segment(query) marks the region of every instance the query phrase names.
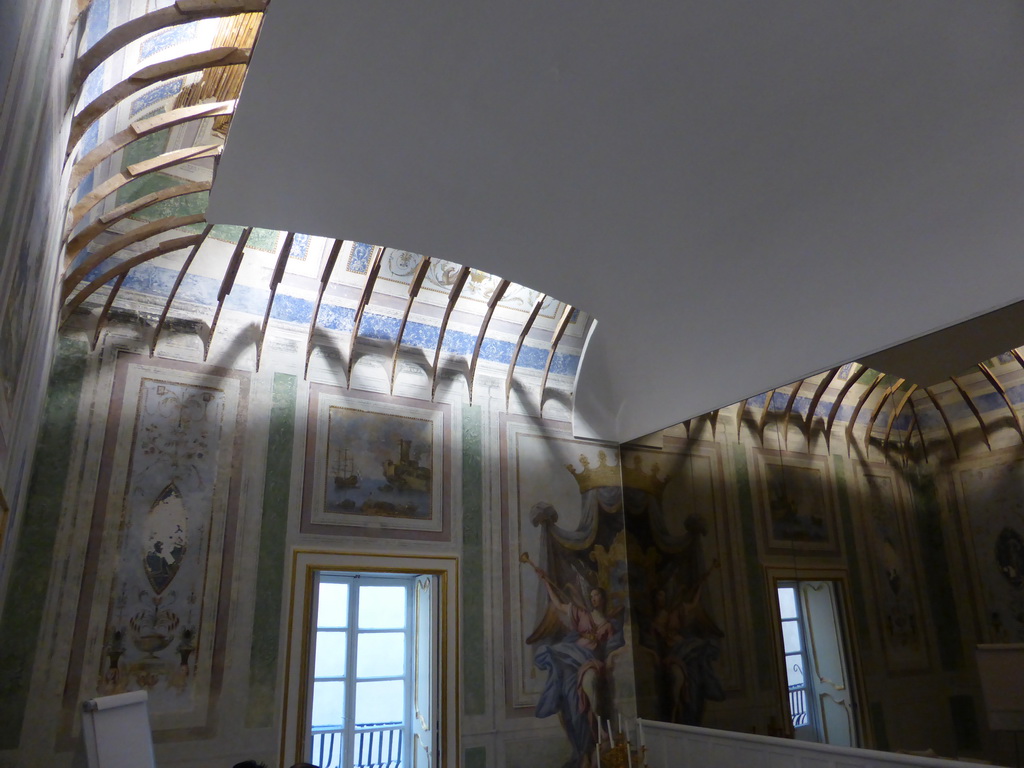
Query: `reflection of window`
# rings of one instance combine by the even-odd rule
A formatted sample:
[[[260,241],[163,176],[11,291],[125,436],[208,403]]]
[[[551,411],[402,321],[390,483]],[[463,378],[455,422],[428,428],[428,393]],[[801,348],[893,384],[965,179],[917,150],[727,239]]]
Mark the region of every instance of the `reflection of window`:
[[[791,720],[794,738],[842,746],[857,746],[859,727],[847,663],[843,628],[839,604],[841,582],[837,580],[778,581],[777,597]]]
[[[408,763],[407,754],[413,720],[414,626],[417,589],[415,576],[390,576],[320,572],[316,594],[316,617],[313,648],[311,716],[309,726],[311,760],[322,768],[373,766],[395,768]]]
[[[805,673],[807,667],[802,636],[800,609],[795,586],[779,586],[778,595],[789,697],[790,711],[793,728],[799,728],[809,725],[807,701],[808,688]]]

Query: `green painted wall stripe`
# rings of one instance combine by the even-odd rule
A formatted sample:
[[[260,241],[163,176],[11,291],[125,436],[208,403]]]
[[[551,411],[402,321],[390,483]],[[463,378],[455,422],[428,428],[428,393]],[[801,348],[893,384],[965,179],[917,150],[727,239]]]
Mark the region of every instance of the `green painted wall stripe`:
[[[883,706],[880,702],[871,702],[868,706],[868,710],[873,732],[874,740],[873,748],[878,750],[887,751],[891,749]]]
[[[867,583],[861,578],[859,562],[855,554],[858,550],[854,530],[849,492],[846,476],[846,467],[843,457],[836,455],[833,458],[834,474],[838,500],[838,513],[843,536],[846,544],[846,560],[849,572],[849,590],[854,623],[855,645],[862,648],[870,648],[870,636],[867,628],[871,625],[866,600]]]
[[[753,636],[759,638],[770,638],[775,631],[771,624],[769,604],[758,553],[755,527],[756,523],[746,452],[742,445],[734,445],[735,485],[738,497],[744,560],[746,564],[747,584],[747,595]],[[774,690],[777,684],[775,674],[776,662],[772,655],[772,644],[768,642],[755,643],[756,656],[753,660],[760,690]]]
[[[924,571],[926,590],[933,625],[936,629],[936,637],[942,668],[947,671],[956,670],[964,664],[961,633],[954,600],[954,592],[950,578],[949,561],[941,526],[941,512],[933,479],[926,476],[915,476],[908,476],[913,494],[920,554]]]
[[[949,696],[949,702],[950,716],[953,727],[956,748],[958,753],[963,751],[980,749],[982,745],[979,726],[978,710],[974,697],[967,694]]]
[[[279,630],[282,605],[281,596],[285,569],[287,526],[297,390],[297,378],[292,375],[277,373],[274,378],[263,501],[255,607],[250,655],[250,687],[245,726],[252,728],[273,726],[277,699],[275,692],[278,666]]]
[[[50,569],[73,445],[69,438],[74,431],[86,366],[87,344],[59,338],[49,385],[20,534],[17,544],[3,615],[0,619],[0,750],[18,748],[50,575]]]
[[[465,749],[463,755],[463,768],[486,768],[487,763],[485,747],[480,746]]]
[[[486,710],[486,667],[484,661],[484,596],[485,578],[483,560],[483,483],[481,427],[482,414],[480,406],[465,406],[463,410],[462,449],[462,534],[463,540],[461,566],[462,594],[461,627],[463,712],[469,715],[484,714]],[[467,750],[467,766],[469,753],[474,750]]]

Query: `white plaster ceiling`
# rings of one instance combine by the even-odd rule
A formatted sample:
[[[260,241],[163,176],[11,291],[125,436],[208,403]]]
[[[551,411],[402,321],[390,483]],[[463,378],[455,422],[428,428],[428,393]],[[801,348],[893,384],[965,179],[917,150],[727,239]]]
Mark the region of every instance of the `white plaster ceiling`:
[[[577,385],[579,430],[622,441],[1013,303],[1024,296],[1024,5],[1004,0],[614,0],[471,3],[448,0],[276,0],[269,10],[214,185],[208,217],[214,222],[246,224],[370,242],[464,263],[549,293],[599,318]]]

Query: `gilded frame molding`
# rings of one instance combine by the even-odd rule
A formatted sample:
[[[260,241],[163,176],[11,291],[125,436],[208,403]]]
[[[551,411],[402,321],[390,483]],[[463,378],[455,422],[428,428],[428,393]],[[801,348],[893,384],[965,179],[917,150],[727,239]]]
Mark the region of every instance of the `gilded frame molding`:
[[[456,556],[354,553],[339,550],[295,548],[292,552],[284,673],[284,703],[281,725],[280,764],[287,765],[304,760],[305,733],[303,727],[311,705],[308,683],[311,660],[306,639],[311,631],[313,587],[317,571],[346,571],[368,573],[396,573],[436,576],[439,585],[438,598],[439,633],[438,658],[439,719],[442,725],[437,735],[439,765],[459,768],[461,761],[460,736],[460,684],[459,667],[460,641],[458,615],[459,595],[459,562]]]

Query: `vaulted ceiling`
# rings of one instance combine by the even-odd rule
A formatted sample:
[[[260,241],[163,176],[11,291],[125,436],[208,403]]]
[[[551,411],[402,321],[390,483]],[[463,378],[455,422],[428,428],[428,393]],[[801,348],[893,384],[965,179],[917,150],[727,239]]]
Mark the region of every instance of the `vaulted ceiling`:
[[[1024,298],[1024,217],[1024,8],[1009,0],[903,0],[676,0],[672,2],[506,3],[307,1],[272,5],[213,192],[210,214],[216,220],[349,236],[454,259],[554,294],[598,318],[579,383],[576,408],[599,434],[624,440],[994,310]],[[999,351],[970,349],[959,355],[943,342],[943,378]],[[1000,348],[1024,342],[1023,333]]]
[[[813,2],[648,4],[630,9],[606,2],[581,10],[532,2],[484,10],[408,3],[359,5],[327,0],[276,4],[264,21],[265,0],[187,0],[153,3],[94,0],[84,6],[68,160],[70,182],[63,285],[64,317],[89,315],[96,339],[110,318],[132,318],[146,328],[152,350],[172,333],[191,335],[208,352],[223,312],[250,318],[257,365],[271,324],[297,326],[306,337],[305,362],[330,357],[345,384],[368,349],[385,362],[392,387],[401,361],[414,361],[435,388],[444,376],[464,378],[471,395],[478,366],[505,371],[505,394],[527,382],[541,413],[552,376],[571,384],[588,345],[574,400],[580,433],[622,440],[704,413],[738,402],[736,424],[761,431],[774,419],[818,429],[858,424],[867,444],[925,451],[929,434],[957,443],[957,421],[989,439],[984,413],[1006,410],[1024,440],[1013,402],[1022,364],[1016,354],[974,365],[1022,342],[1017,306],[851,367],[840,364],[1015,301],[1024,291],[1024,260],[1019,259],[1024,78],[1021,13],[1014,4]]]

